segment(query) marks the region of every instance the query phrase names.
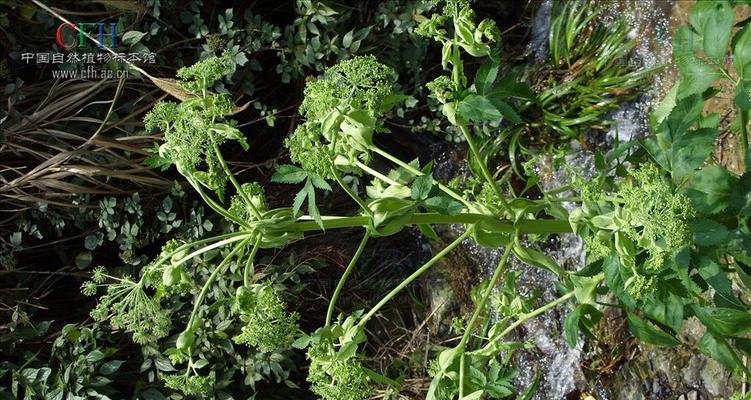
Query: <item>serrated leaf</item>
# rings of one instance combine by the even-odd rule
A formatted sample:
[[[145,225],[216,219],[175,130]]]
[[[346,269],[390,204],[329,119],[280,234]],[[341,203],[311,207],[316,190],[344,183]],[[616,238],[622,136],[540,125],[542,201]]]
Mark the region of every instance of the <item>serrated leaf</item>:
[[[748,67],[751,65],[751,24],[747,24],[741,31],[736,34],[733,40],[733,60],[737,73],[744,79],[751,79],[751,68]]]
[[[705,219],[698,219],[691,222],[691,228],[696,245],[702,247],[710,247],[724,242],[728,236],[729,230],[723,225],[713,220]]]
[[[503,117],[500,112],[487,97],[480,95],[470,94],[459,103],[457,111],[462,119],[478,123],[489,121],[498,121]]]
[[[433,178],[429,175],[422,175],[415,178],[412,183],[411,188],[411,198],[414,200],[424,200],[428,197],[431,190],[433,186]]]
[[[694,94],[701,94],[711,86],[714,82],[722,77],[722,75],[718,68],[712,65],[707,61],[697,56],[695,52],[701,48],[702,39],[687,27],[681,26],[676,31],[673,42],[675,60],[681,75],[679,83],[678,100]]]
[[[678,93],[679,85],[675,83],[663,100],[656,106],[650,115],[650,120],[653,128],[655,128],[666,119],[676,105],[677,93]]]
[[[303,188],[296,194],[293,203],[293,214],[297,216],[307,196],[308,191],[304,188]]]
[[[321,216],[316,204],[316,199],[315,188],[312,183],[311,179],[308,179],[305,186],[303,190],[307,191],[308,207],[308,211],[310,215],[323,231],[325,228]]]
[[[732,289],[732,284],[726,273],[716,261],[706,256],[703,256],[698,259],[697,264],[699,275],[705,282],[715,290],[714,300],[716,305],[720,307],[736,308],[741,306]]]
[[[312,175],[309,177],[312,183],[316,188],[327,191],[332,191],[331,187],[325,180],[320,177],[316,175]]]
[[[481,65],[475,77],[474,84],[478,94],[486,94],[492,87],[498,75],[500,65],[498,59],[492,58]]]
[[[737,179],[723,167],[715,165],[710,165],[702,169],[695,174],[691,181],[691,186],[686,190],[686,194],[692,201],[694,207],[699,213],[709,215],[720,213],[730,205],[730,196]]]
[[[423,204],[426,209],[443,214],[448,215],[456,215],[460,213],[464,210],[464,205],[457,201],[445,196],[435,196],[429,198],[425,200]]]
[[[518,124],[522,122],[522,119],[513,107],[507,103],[497,99],[493,99],[492,102],[499,112],[502,114],[503,118],[512,122],[515,124]]]
[[[659,328],[651,325],[633,313],[627,312],[627,317],[630,329],[634,335],[644,342],[660,346],[664,346],[673,347],[681,343],[671,335]]]
[[[281,165],[274,174],[271,178],[271,181],[277,183],[292,184],[296,184],[301,182],[308,177],[308,173],[304,170],[298,167],[291,165]]]
[[[696,169],[700,167],[709,156],[714,148],[714,143],[718,133],[718,129],[707,128],[703,128],[695,131],[690,131],[680,137],[674,144],[672,148],[672,173],[674,180],[678,181],[687,176],[691,175]]]
[[[751,332],[751,315],[748,311],[731,308],[711,308],[701,307],[693,304],[692,309],[697,318],[709,329],[721,335],[735,337],[740,337]]]
[[[732,371],[739,371],[746,369],[736,353],[729,345],[725,339],[709,331],[703,335],[703,336],[697,345],[700,351],[719,362]]]
[[[714,0],[710,1],[699,1],[691,8],[690,15],[690,21],[695,30],[702,36],[702,47],[706,55],[711,59],[718,63],[723,63],[732,33],[734,15],[732,6],[726,0]]]

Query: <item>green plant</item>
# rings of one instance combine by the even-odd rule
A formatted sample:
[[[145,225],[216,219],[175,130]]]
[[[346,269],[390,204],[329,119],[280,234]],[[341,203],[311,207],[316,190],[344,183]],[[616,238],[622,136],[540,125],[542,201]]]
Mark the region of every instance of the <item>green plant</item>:
[[[114,376],[126,361],[114,358],[117,350],[106,338],[108,331],[103,327],[96,324],[91,327],[81,327],[70,324],[64,327],[52,346],[51,361],[43,367],[32,367],[28,365],[35,361],[36,356],[31,356],[25,365],[12,372],[12,382],[8,393],[0,389],[0,394],[11,395],[15,398],[76,399],[90,398],[107,399],[118,392],[111,384]]]
[[[673,346],[686,318],[695,316],[708,328],[698,347],[736,372],[746,371],[736,351],[747,352],[750,318],[745,303],[733,293],[732,283],[749,283],[749,177],[739,177],[716,165],[706,165],[718,118],[702,115],[702,98],[714,92],[682,82],[655,113],[654,136],[629,155],[625,153],[634,143],[598,157],[599,176],[590,181],[579,180],[573,186],[581,195],[573,198],[557,196],[572,187],[556,188],[533,200],[516,194],[505,174],[488,162],[497,154],[478,143],[471,126],[503,120],[520,123],[513,99],[528,96],[527,90],[500,76],[499,30],[491,20],[477,21],[468,0],[448,0],[415,31],[441,44],[443,74],[428,85],[444,116],[468,144],[472,176],[467,187],[444,184],[432,175],[432,163],[405,162],[377,145],[374,136],[388,132],[383,121],[408,97],[398,92],[396,72],[370,55],[348,58],[307,83],[300,112],[305,119],[285,142],[294,165],[280,165],[272,181],[303,186],[290,207],[273,209],[260,184],[242,182],[230,169],[219,146],[233,140],[247,151],[248,145],[232,116],[236,109],[227,95],[213,92],[235,69],[228,55],[210,57],[177,73],[183,88],[192,94],[180,103],[159,103],[146,118],[147,129],[162,130],[165,140],[158,150],[164,164],[174,164],[208,206],[227,221],[227,232],[196,240],[167,242],[159,256],[130,277],[98,270],[82,290],[94,295],[102,284],[107,289],[91,315],[133,335],[149,361],[146,371],[154,364],[165,385],[193,397],[219,397],[238,371],[244,374],[243,383],[254,387],[259,380],[274,380],[294,388],[289,378],[295,349],[307,349],[311,390],[324,400],[358,400],[367,398],[377,384],[398,391],[404,384],[370,369],[363,345],[368,339],[367,326],[398,294],[466,240],[504,251],[489,280],[474,291],[474,311],[461,325],[459,341],[435,351],[427,399],[465,399],[512,397],[514,372],[507,354],[525,345],[506,338],[520,325],[558,306],[573,302],[574,308],[566,320],[566,338],[575,346],[580,333],[592,334],[605,306],[623,309],[632,331],[643,342]],[[362,240],[332,293],[322,326],[309,334],[301,333],[282,282],[287,276],[258,261],[263,250],[279,249],[312,233],[349,228],[363,231]],[[465,229],[367,309],[334,317],[337,301],[369,242],[416,225],[428,239],[439,240],[434,225],[461,224]],[[511,257],[557,275],[559,297],[539,306],[514,295],[515,275],[506,271]],[[729,45],[732,22],[729,3],[699,3],[692,16],[706,56],[718,61],[714,43],[719,36]],[[574,231],[585,239],[590,257],[581,271],[567,271],[532,244],[550,235]],[[343,215],[319,211],[315,190],[334,191],[333,182],[353,201],[354,213]],[[331,14],[323,4],[305,2],[311,20],[326,21]],[[690,77],[695,66],[707,61],[691,47],[681,73]],[[738,91],[740,131],[746,136],[745,89]],[[736,62],[743,67],[745,27],[733,44]],[[216,344],[231,338],[249,352],[240,357]],[[465,69],[467,56],[481,64],[471,83]],[[383,173],[371,163],[376,157],[396,167]],[[582,201],[582,206],[570,213],[560,205],[561,201]],[[224,13],[222,27],[229,35],[231,13]],[[346,180],[354,176],[370,184],[353,187]],[[499,281],[507,283],[500,297],[492,294]],[[216,364],[243,361],[241,369]],[[603,303],[611,293],[619,304]],[[195,21],[196,32],[202,36],[202,21]],[[639,166],[626,173],[626,162]],[[501,317],[493,320],[491,306]]]
[[[640,90],[660,68],[638,68],[630,58],[637,41],[629,36],[631,29],[627,15],[615,16],[613,22],[605,22],[603,16],[610,4],[606,2],[588,1],[556,1],[553,12],[555,16],[551,22],[549,37],[550,58],[545,74],[536,85],[540,92],[535,98],[543,114],[542,129],[550,129],[567,138],[577,138],[589,128],[607,126],[607,114],[617,109],[621,103],[637,96]]]

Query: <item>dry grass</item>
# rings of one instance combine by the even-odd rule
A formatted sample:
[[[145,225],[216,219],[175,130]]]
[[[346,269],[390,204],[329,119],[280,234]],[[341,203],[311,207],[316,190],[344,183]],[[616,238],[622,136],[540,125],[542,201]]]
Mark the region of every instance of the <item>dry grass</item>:
[[[2,201],[1,213],[13,213],[23,211],[35,203],[42,202],[62,207],[81,206],[71,203],[71,199],[80,194],[107,195],[121,195],[144,189],[156,192],[168,190],[171,182],[144,165],[143,161],[148,155],[146,148],[153,146],[159,137],[131,134],[140,130],[140,116],[152,107],[157,89],[136,84],[124,85],[125,81],[106,81],[65,80],[53,82],[47,90],[43,84],[25,87],[26,98],[15,106],[18,116],[15,123],[7,124],[5,130],[5,141],[0,147],[0,194]],[[91,115],[103,115],[100,119]]]

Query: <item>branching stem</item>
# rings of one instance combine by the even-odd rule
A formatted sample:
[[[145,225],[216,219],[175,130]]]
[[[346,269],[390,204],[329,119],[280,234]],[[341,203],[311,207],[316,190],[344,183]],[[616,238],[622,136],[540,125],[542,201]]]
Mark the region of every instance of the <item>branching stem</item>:
[[[371,150],[403,168],[412,173],[418,176],[426,175],[422,171],[402,161],[402,160],[375,146],[371,146]],[[462,196],[450,188],[439,182],[436,182],[439,189],[451,197],[465,205],[469,210],[474,212],[478,211],[474,205]]]
[[[350,186],[346,184],[336,168],[332,166],[331,171],[335,179],[338,183],[343,189],[360,207],[365,213],[372,217],[372,212],[365,202],[358,194],[354,192]]]
[[[244,248],[250,240],[250,237],[247,237],[232,250],[213,271],[203,286],[202,289],[194,303],[194,306],[189,319],[186,330],[193,329],[195,321],[199,313],[200,307],[208,293],[209,288],[212,286],[219,274],[237,253]]]
[[[505,271],[512,248],[514,244],[510,242],[506,247],[498,264],[485,290],[479,303],[477,304],[459,344],[458,347],[461,354],[460,359],[459,396],[460,399],[464,397],[465,355],[464,350],[469,340],[474,327],[481,314],[484,310],[492,292],[498,281]]]
[[[359,323],[359,327],[363,328],[368,320],[372,317],[399,292],[433,266],[433,265],[444,257],[471,235],[473,229],[467,229],[466,231],[438,253],[409,276],[393,289],[382,299],[366,314],[363,317]]]
[[[325,323],[325,327],[329,326],[332,320],[335,308],[335,305],[348,277],[353,270],[365,247],[370,237],[370,232],[366,231],[354,255],[350,261],[339,281],[331,298],[328,306]]]

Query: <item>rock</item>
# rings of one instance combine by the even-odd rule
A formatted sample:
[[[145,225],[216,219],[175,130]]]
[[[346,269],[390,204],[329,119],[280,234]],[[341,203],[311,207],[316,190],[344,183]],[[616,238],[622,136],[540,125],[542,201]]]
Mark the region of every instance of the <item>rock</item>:
[[[730,382],[728,382],[729,375],[725,368],[712,359],[706,359],[705,364],[700,373],[701,377],[701,381],[707,393],[712,396],[717,396],[730,397],[735,390],[727,390]]]

